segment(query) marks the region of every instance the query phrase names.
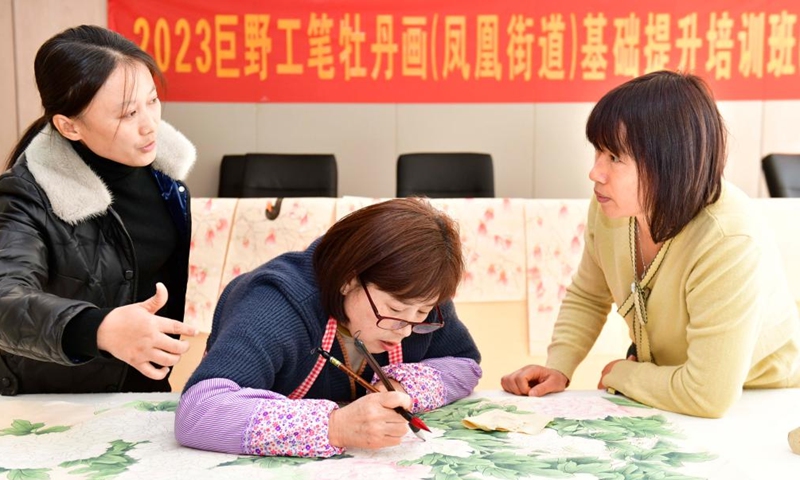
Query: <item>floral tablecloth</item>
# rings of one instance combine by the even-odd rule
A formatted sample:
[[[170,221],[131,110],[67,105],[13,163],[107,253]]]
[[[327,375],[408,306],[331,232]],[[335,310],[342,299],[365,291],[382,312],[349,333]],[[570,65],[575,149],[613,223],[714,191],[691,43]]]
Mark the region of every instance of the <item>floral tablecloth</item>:
[[[679,427],[660,412],[620,397],[593,392],[589,395],[558,394],[540,399],[508,396],[468,398],[422,416],[433,431],[424,442],[409,434],[399,446],[376,451],[351,449],[343,455],[329,459],[314,459],[254,457],[199,451],[179,446],[172,435],[177,394],[126,394],[18,397],[0,399],[0,478],[21,479],[234,478],[303,479],[516,479],[539,478],[595,479],[654,479],[747,478],[737,474],[726,459],[686,438]],[[498,408],[511,412],[536,412],[556,418],[538,435],[470,430],[461,425],[461,419]]]

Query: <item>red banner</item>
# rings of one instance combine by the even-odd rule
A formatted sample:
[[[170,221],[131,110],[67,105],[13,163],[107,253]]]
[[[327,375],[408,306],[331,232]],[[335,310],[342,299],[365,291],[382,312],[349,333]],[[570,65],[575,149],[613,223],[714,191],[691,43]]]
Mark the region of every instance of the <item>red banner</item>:
[[[168,79],[168,100],[219,102],[352,102],[408,103],[549,102],[595,101],[613,86],[649,71],[664,69],[691,71],[706,79],[720,100],[800,99],[800,57],[798,16],[800,3],[795,0],[706,1],[564,0],[558,2],[521,0],[406,0],[402,2],[382,0],[239,0],[231,3],[214,0],[108,0],[108,24],[152,54]]]

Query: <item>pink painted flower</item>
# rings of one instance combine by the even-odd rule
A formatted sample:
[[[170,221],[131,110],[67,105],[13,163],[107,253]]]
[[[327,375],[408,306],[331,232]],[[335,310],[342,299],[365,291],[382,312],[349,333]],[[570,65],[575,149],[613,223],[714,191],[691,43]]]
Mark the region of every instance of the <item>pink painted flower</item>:
[[[532,280],[541,280],[541,272],[539,268],[537,267],[533,267],[528,270],[528,277]]]
[[[565,296],[566,292],[566,286],[562,284],[559,285],[558,294],[558,299],[562,301]]]
[[[581,243],[580,239],[577,235],[573,237],[571,244],[571,248],[573,253],[578,253],[581,249]]]
[[[570,278],[573,268],[568,264],[563,264],[562,267],[562,274],[564,278]]]

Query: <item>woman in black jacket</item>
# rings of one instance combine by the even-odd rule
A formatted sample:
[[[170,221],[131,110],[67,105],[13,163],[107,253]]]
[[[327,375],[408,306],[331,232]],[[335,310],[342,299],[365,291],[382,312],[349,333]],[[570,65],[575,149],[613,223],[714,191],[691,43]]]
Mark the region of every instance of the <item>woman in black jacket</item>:
[[[45,114],[30,126],[9,157],[7,169],[0,177],[0,394],[30,393],[138,391],[170,391],[167,375],[189,346],[177,336],[195,334],[194,329],[182,324],[187,279],[190,230],[189,194],[182,181],[196,158],[195,147],[181,134],[160,119],[161,109],[154,79],[162,77],[153,59],[135,44],[116,33],[96,26],[79,26],[57,34],[42,45],[35,58],[35,75]]]

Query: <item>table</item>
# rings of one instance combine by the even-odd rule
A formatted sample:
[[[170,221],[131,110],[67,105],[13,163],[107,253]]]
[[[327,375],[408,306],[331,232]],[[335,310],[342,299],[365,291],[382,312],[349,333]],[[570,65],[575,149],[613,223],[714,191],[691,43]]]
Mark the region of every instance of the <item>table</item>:
[[[535,478],[606,479],[628,480],[637,478],[800,479],[800,456],[792,454],[786,439],[789,430],[800,425],[800,389],[747,391],[724,419],[702,419],[659,411],[601,391],[569,391],[537,399],[483,391],[422,417],[433,431],[424,443],[409,433],[399,446],[378,451],[351,449],[344,455],[328,459],[250,457],[195,450],[179,446],[173,436],[174,411],[179,396],[175,393],[145,394],[32,395],[0,398],[0,478],[50,479],[209,478],[322,479],[449,479],[472,478],[512,479]],[[460,424],[461,418],[493,408],[515,411],[535,411],[556,417],[539,435],[468,430]]]

